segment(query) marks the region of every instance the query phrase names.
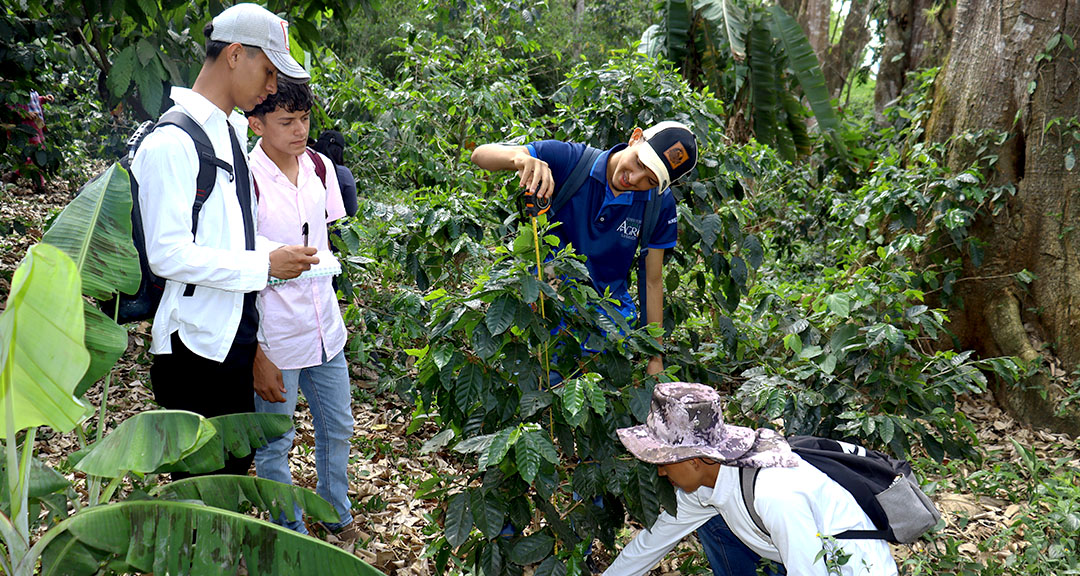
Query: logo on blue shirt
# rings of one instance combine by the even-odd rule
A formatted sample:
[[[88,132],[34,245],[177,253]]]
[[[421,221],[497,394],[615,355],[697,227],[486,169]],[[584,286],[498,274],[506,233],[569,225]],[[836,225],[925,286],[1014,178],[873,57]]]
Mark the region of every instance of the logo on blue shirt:
[[[629,239],[637,239],[640,234],[640,229],[642,221],[639,219],[628,218],[622,222],[616,230],[621,233],[624,238]]]

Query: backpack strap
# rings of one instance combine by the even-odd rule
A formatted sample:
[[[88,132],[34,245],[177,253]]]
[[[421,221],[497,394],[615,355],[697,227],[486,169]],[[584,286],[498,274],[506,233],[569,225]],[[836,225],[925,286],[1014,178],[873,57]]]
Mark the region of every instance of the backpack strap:
[[[637,277],[638,291],[638,321],[639,327],[644,327],[648,324],[647,311],[647,283],[646,256],[649,251],[648,244],[658,223],[662,201],[662,194],[658,190],[648,201],[644,210],[642,227],[639,233],[638,273]]]
[[[601,150],[586,145],[583,153],[570,174],[563,184],[554,191],[552,206],[550,211],[553,216],[566,205],[582,186],[587,178],[596,159],[602,154]]]
[[[309,147],[306,149],[306,153],[313,163],[316,174],[319,178],[325,190],[327,186],[326,182],[327,174],[327,170],[326,165],[321,156],[315,151]]]
[[[224,169],[228,174],[231,182],[234,178],[233,167],[228,163],[218,158],[205,132],[197,122],[185,113],[175,110],[164,113],[155,126],[172,125],[177,126],[192,138],[199,161],[199,166],[196,182],[196,191],[191,213],[193,242],[196,236],[200,212],[207,199],[215,187],[217,173],[217,169]],[[195,284],[187,284],[183,295],[190,296],[194,294]]]
[[[767,536],[770,535],[754,506],[757,475],[760,471],[760,468],[740,468],[740,483],[744,503],[751,518],[756,527]]]

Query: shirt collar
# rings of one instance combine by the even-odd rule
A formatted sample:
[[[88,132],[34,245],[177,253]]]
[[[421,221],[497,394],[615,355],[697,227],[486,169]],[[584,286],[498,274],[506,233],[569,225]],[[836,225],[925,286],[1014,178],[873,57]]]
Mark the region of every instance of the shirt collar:
[[[643,191],[634,191],[630,193],[625,193],[615,196],[607,179],[606,170],[610,156],[628,147],[628,143],[620,143],[600,154],[590,170],[590,177],[603,184],[605,188],[605,194],[602,208],[612,205],[631,205],[634,200],[648,201],[651,197],[656,188]]]
[[[220,118],[228,120],[236,127],[238,138],[246,137],[246,130],[241,130],[240,127],[246,125],[246,121],[242,115],[234,109],[228,116],[215,104],[199,93],[187,88],[173,86],[170,92],[170,98],[177,104],[184,108],[188,115],[201,125],[205,126],[216,115]]]
[[[281,176],[281,178],[286,178],[284,174],[272,159],[269,158],[262,146],[263,139],[259,138],[249,156],[254,165],[274,176]],[[303,176],[305,181],[309,178],[316,177],[315,168],[305,152],[298,159],[300,172]]]

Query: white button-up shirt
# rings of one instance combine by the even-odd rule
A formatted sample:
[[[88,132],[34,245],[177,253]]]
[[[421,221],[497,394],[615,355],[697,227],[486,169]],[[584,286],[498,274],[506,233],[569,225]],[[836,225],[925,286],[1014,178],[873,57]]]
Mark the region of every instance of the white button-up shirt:
[[[850,493],[818,469],[800,459],[800,465],[793,468],[765,468],[759,472],[755,488],[755,507],[770,535],[765,535],[754,524],[744,503],[740,483],[740,469],[732,466],[721,466],[714,488],[702,487],[690,494],[676,488],[678,504],[677,517],[663,512],[650,530],[643,530],[628,544],[605,572],[605,576],[643,576],[681,540],[719,513],[734,534],[755,553],[783,565],[789,576],[817,575],[826,576],[829,572],[824,562],[816,557],[823,547],[822,535],[834,535],[849,530],[872,530],[877,529]],[[840,568],[843,576],[895,576],[898,571],[887,542],[883,540],[846,540],[838,538],[834,541],[851,558]]]
[[[264,289],[260,294],[262,317],[259,340],[265,354],[280,369],[296,369],[316,366],[340,352],[346,343],[346,331],[330,276],[322,276],[304,279],[296,279]],[[260,233],[274,241],[296,245],[303,244],[303,224],[308,224],[308,245],[319,249],[320,265],[330,256],[326,224],[346,216],[335,169],[326,157],[318,155],[326,168],[326,182],[325,189],[316,172],[314,164],[306,153],[299,156],[299,167],[296,186],[264,152],[261,138],[250,154],[252,172],[259,186],[258,219]]]
[[[255,250],[245,250],[243,217],[235,185],[225,170],[218,169],[216,183],[200,212],[197,236],[193,240],[191,215],[199,164],[193,141],[179,126],[161,126],[146,137],[137,152],[131,168],[139,185],[139,195],[148,261],[152,271],[166,281],[163,295],[153,321],[151,353],[156,354],[172,353],[170,335],[177,330],[182,341],[193,353],[219,362],[225,360],[239,326],[245,293],[262,290],[267,284],[270,250],[278,246],[257,236]],[[189,89],[174,87],[170,95],[176,105],[172,108],[186,113],[202,126],[218,158],[235,165],[227,123],[231,121],[222,110],[203,96]],[[186,283],[197,285],[192,297],[183,295]],[[242,150],[246,129],[238,135]]]

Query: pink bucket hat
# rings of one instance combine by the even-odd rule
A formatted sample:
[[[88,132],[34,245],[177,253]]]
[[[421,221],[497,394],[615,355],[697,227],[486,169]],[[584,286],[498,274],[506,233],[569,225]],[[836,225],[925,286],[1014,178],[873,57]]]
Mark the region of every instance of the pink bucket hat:
[[[637,459],[654,464],[670,464],[694,458],[707,458],[727,465],[756,468],[796,466],[798,460],[783,437],[769,429],[755,429],[724,424],[721,397],[715,390],[702,384],[676,382],[657,384],[653,393],[651,407],[646,424],[617,430],[620,441]]]

